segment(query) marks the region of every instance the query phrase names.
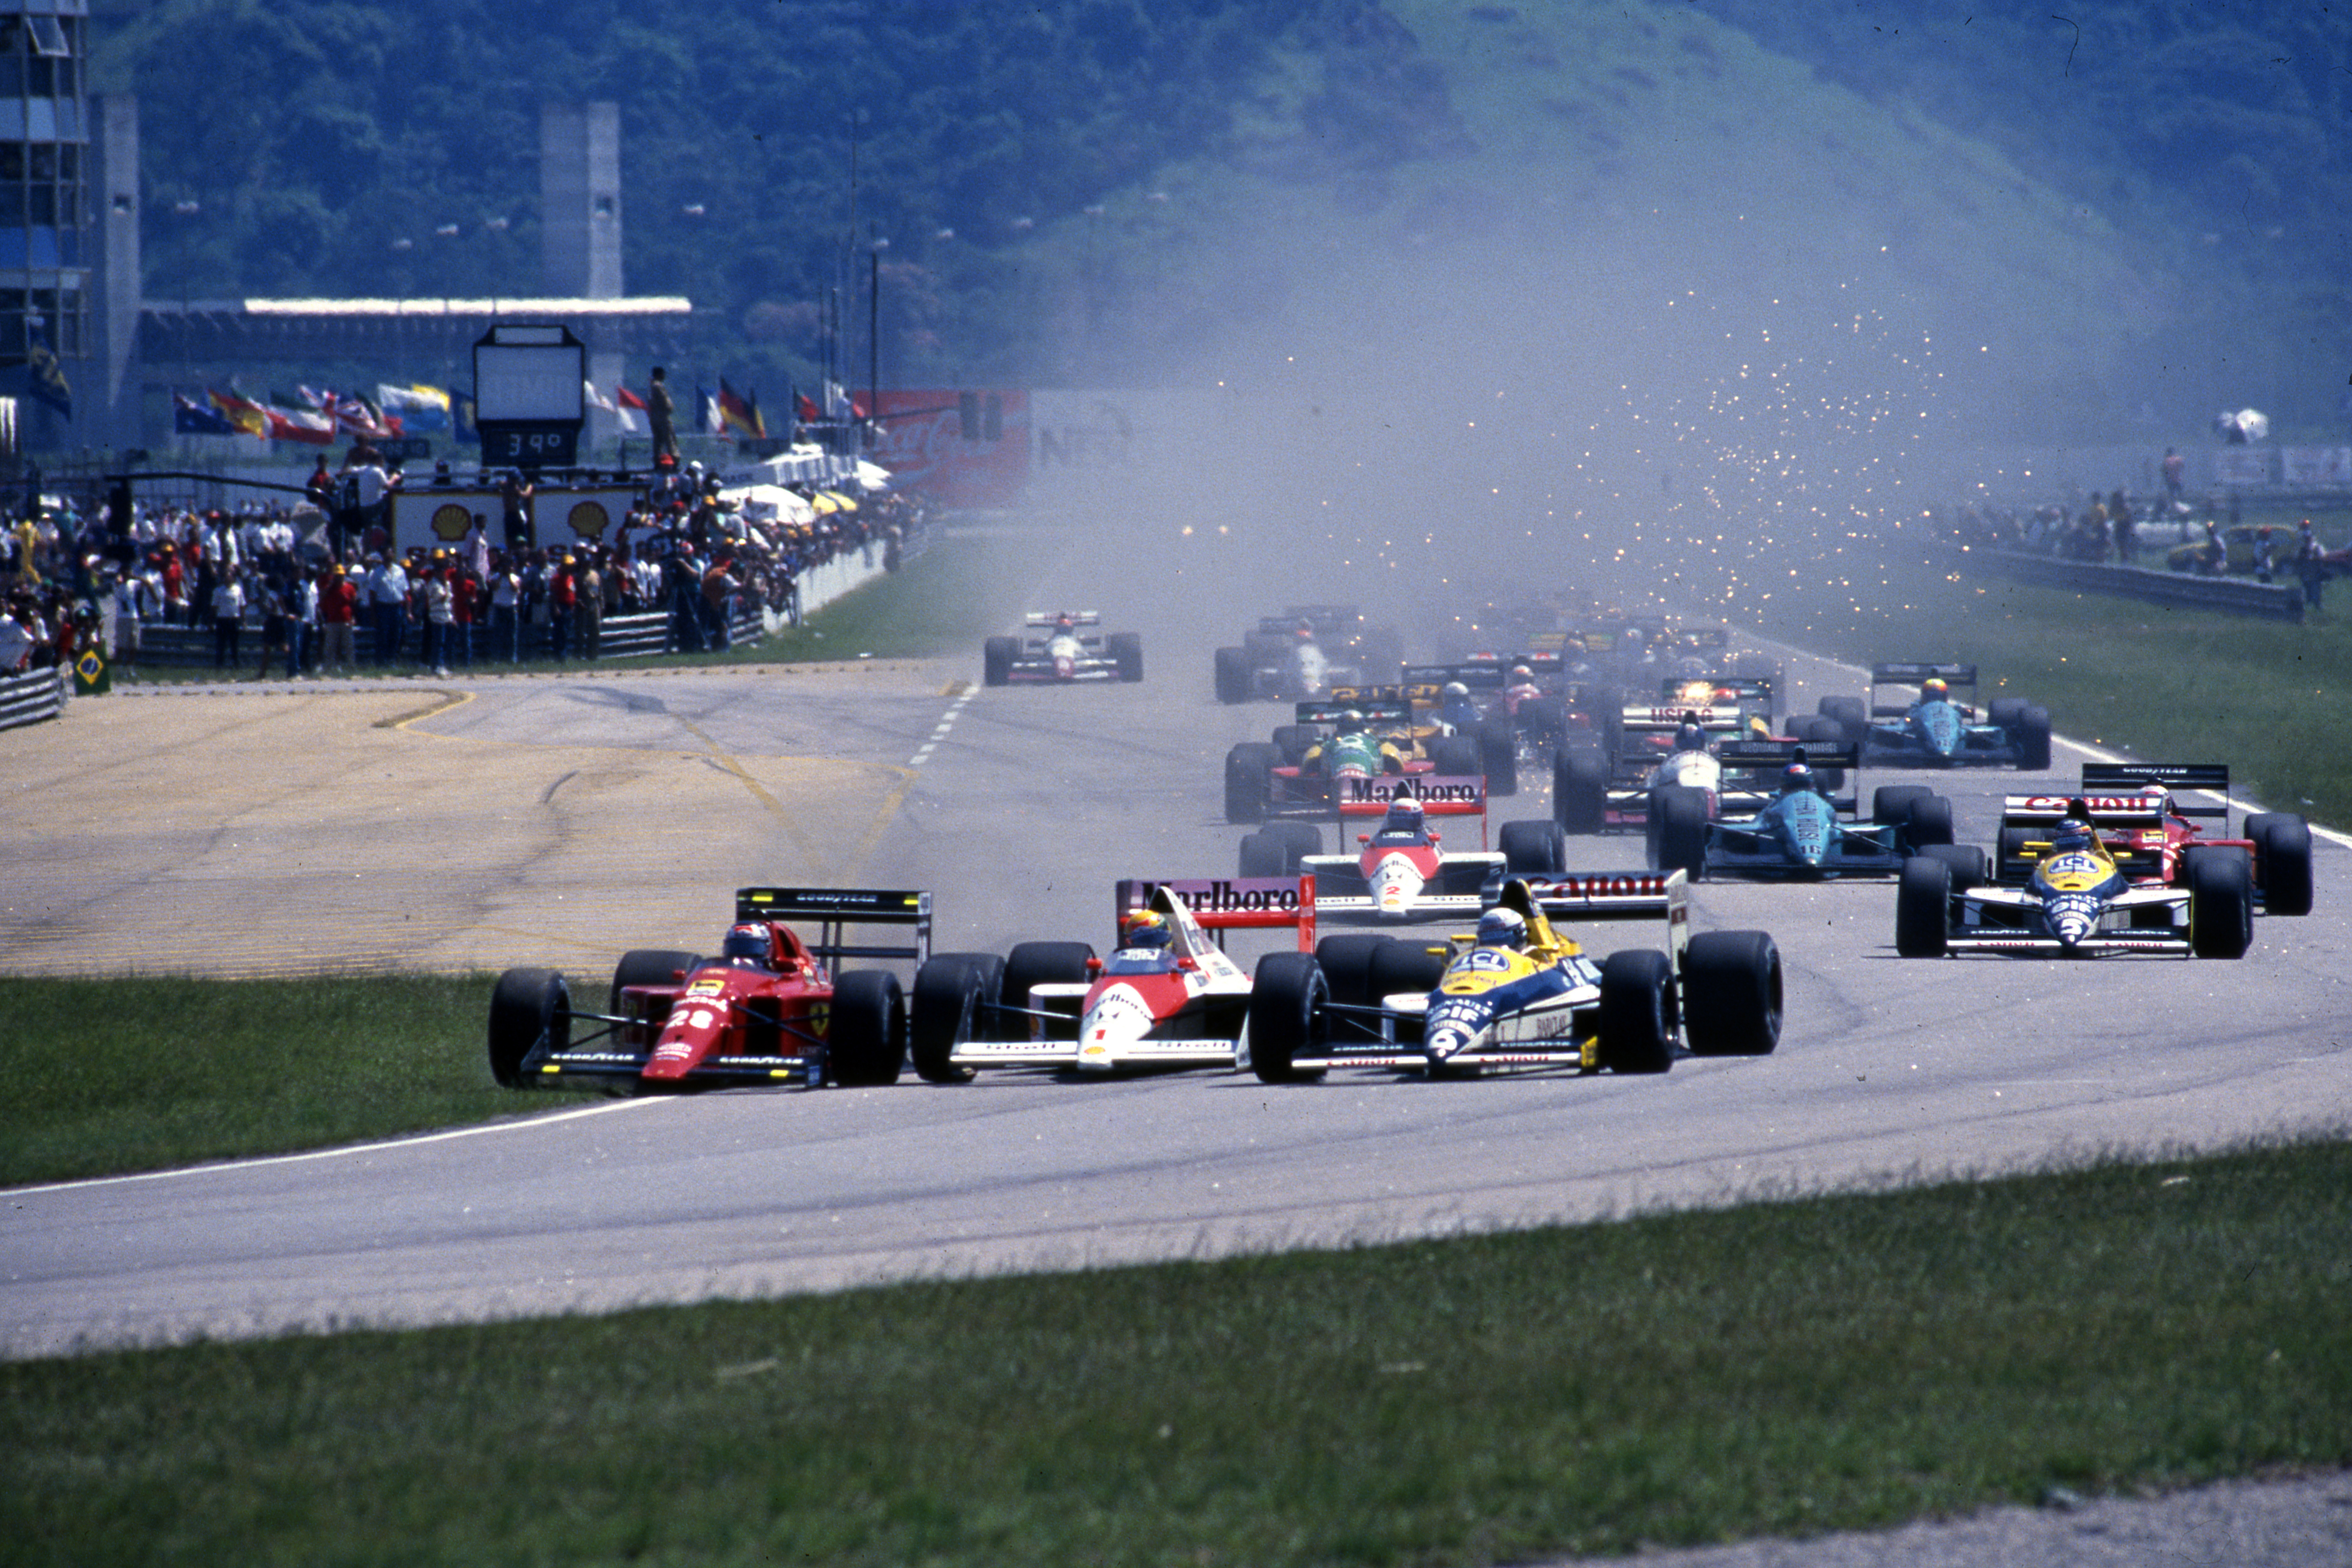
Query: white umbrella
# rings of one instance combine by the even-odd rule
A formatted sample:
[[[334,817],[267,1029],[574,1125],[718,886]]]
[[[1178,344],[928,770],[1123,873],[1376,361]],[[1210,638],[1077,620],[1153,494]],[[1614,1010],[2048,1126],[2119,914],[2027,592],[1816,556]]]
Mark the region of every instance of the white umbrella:
[[[856,479],[860,488],[867,494],[883,492],[887,489],[892,478],[890,471],[866,459],[860,458],[856,460]]]

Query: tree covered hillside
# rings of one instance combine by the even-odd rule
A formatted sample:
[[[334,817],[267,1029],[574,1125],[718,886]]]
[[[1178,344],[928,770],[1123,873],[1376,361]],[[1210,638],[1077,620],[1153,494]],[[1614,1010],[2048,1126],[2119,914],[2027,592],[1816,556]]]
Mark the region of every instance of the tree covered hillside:
[[[2341,230],[2346,207],[2344,28],[2314,7],[2276,25],[2189,5],[2079,5],[2089,55],[2053,64],[2043,25],[2020,15],[1947,21],[1892,45],[1866,5],[1794,11],[1747,0],[1508,5],[1382,0],[716,0],[698,7],[420,0],[395,8],[334,0],[101,0],[97,86],[140,94],[145,139],[147,290],[160,296],[528,293],[538,289],[537,116],[541,102],[613,99],[622,106],[627,287],[694,298],[706,354],[754,380],[812,382],[828,291],[839,289],[861,372],[866,245],[882,249],[884,381],[1101,383],[1181,374],[1294,310],[1492,269],[1540,290],[1558,271],[1647,265],[1623,258],[1710,254],[1731,276],[1824,293],[1858,282],[1914,303],[1926,328],[2007,333],[2048,363],[2013,415],[2043,425],[2118,399],[2190,410],[2231,385],[2283,409],[2333,401],[2301,362],[2346,358]],[[2210,374],[2185,344],[2248,319],[2282,324],[2280,342]],[[2264,48],[2294,55],[2290,96]],[[1446,345],[1423,340],[1400,351],[1443,359]]]

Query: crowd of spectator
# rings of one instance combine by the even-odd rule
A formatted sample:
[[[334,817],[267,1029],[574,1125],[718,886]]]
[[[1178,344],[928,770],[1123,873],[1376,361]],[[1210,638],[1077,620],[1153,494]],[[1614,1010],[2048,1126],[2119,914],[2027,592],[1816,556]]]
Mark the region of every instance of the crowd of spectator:
[[[1968,502],[1952,509],[1940,520],[1953,540],[1969,546],[2005,549],[2087,563],[2135,565],[2215,577],[2243,574],[2267,584],[2289,575],[2300,585],[2307,606],[2320,608],[2326,578],[2352,571],[2352,547],[2329,551],[2308,518],[2293,528],[2276,522],[2244,523],[2236,498],[2208,498],[2200,506],[2179,498],[2174,471],[2167,466],[2168,495],[2160,501],[2137,502],[2120,487],[2105,497],[2093,491],[2078,503],[2017,509]]]
[[[231,510],[33,495],[0,542],[0,673],[70,662],[85,644],[105,647],[118,671],[136,670],[145,629],[160,626],[209,630],[214,668],[296,678],[373,668],[449,670],[482,664],[603,658],[605,625],[616,616],[660,615],[664,651],[726,649],[740,625],[798,620],[800,576],[849,551],[881,552],[889,565],[922,514],[907,497],[880,494],[802,524],[753,515],[695,468],[658,475],[609,539],[545,540],[534,516],[534,489],[517,474],[506,477],[497,516],[479,512],[462,539],[443,546],[396,548],[386,495],[401,486],[395,471],[373,500],[321,466],[301,503],[248,502]],[[454,485],[444,464],[430,484]]]

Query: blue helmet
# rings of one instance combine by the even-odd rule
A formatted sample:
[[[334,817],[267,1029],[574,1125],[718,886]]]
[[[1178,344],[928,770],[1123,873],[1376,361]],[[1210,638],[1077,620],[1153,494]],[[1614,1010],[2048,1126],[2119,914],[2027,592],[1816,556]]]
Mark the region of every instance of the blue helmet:
[[[764,962],[772,956],[772,939],[767,926],[758,922],[740,922],[730,927],[722,942],[721,955],[727,959],[755,959]]]
[[[1780,794],[1789,795],[1811,791],[1815,784],[1813,773],[1808,763],[1801,759],[1790,763],[1781,775]]]
[[[2052,840],[2054,850],[2059,853],[2087,852],[2095,840],[2091,826],[2083,819],[2070,816],[2060,821],[2053,830]]]

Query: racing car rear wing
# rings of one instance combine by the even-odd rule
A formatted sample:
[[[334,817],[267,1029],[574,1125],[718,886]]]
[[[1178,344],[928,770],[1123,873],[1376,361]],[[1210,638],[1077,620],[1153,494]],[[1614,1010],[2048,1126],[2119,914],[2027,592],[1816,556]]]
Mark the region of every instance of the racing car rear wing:
[[[1500,690],[1507,685],[1507,666],[1496,661],[1478,660],[1474,662],[1405,666],[1402,671],[1402,681],[1407,687],[1440,687],[1448,682],[1457,681],[1473,690]]]
[[[1044,628],[1055,626],[1066,614],[1074,626],[1097,626],[1102,623],[1098,612],[1087,610],[1076,612],[1045,613],[1032,612],[1024,615],[1024,626],[1033,628]]]
[[[1948,684],[1963,685],[1974,688],[1978,682],[1978,668],[1972,664],[1911,662],[1874,663],[1870,672],[1873,686],[1889,684],[1917,684],[1930,679],[1942,679]]]
[[[1733,740],[1719,744],[1715,754],[1726,772],[1759,772],[1784,767],[1801,759],[1811,767],[1860,772],[1861,749],[1858,743],[1840,744],[1784,740]]]
[[[1688,879],[1684,870],[1666,872],[1581,871],[1523,879],[1528,901],[1548,919],[1584,921],[1639,920],[1664,916],[1668,928],[1668,947],[1678,974],[1681,969],[1689,933]],[[1507,883],[1502,902],[1512,904],[1515,883]]]
[[[1360,693],[1383,690],[1394,692],[1394,688],[1342,689],[1328,699],[1297,702],[1295,709],[1297,723],[1304,725],[1335,725],[1351,710],[1371,724],[1409,724],[1412,717],[1410,704],[1400,695],[1375,697]]]
[[[1315,879],[1310,873],[1297,878],[1169,879],[1122,879],[1115,884],[1116,918],[1122,930],[1128,914],[1148,907],[1154,894],[1163,889],[1179,900],[1202,928],[1214,932],[1233,929],[1296,929],[1301,951],[1312,952],[1316,942]]]
[[[1486,779],[1482,775],[1406,774],[1365,778],[1350,776],[1333,781],[1333,795],[1339,814],[1343,817],[1381,816],[1395,800],[1408,798],[1420,802],[1425,816],[1484,816],[1487,809]]]
[[[751,887],[737,890],[735,918],[738,921],[776,920],[817,922],[817,937],[803,941],[811,952],[829,963],[846,958],[904,959],[921,963],[930,956],[932,912],[931,893],[923,891],[808,888]],[[845,929],[853,926],[912,927],[912,945],[851,944],[845,941]]]
[[[2172,809],[2183,816],[2228,817],[2229,769],[2226,764],[2175,764],[2124,763],[2084,764],[2079,784],[2083,795],[2111,794],[2138,786],[2156,785],[2170,792],[2193,791],[2212,795],[2222,802],[2216,806],[2190,805],[2175,799]]]

